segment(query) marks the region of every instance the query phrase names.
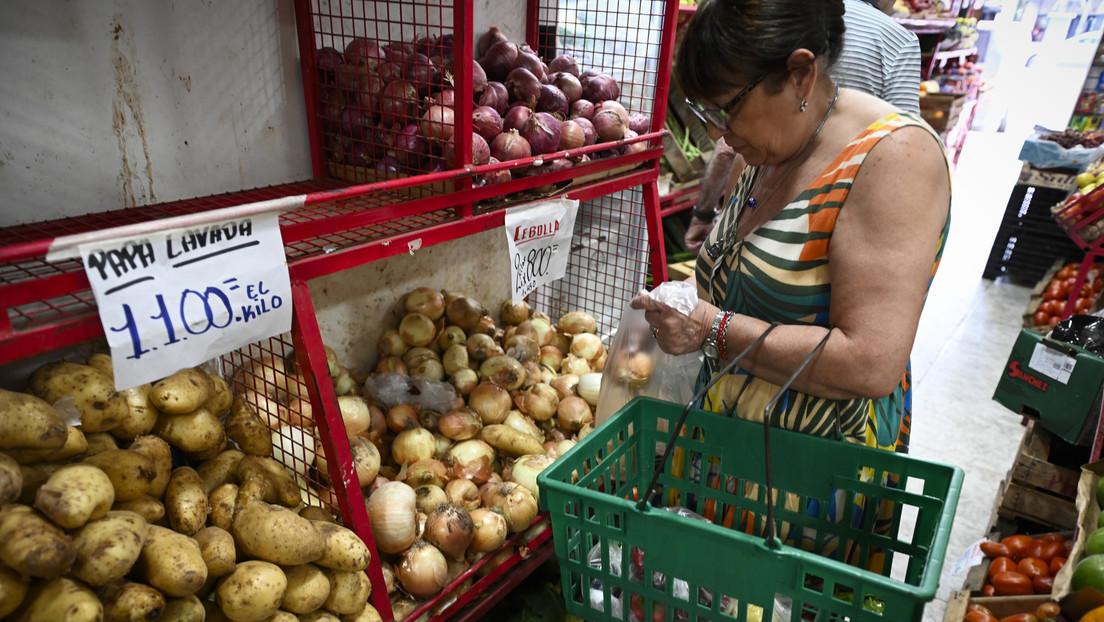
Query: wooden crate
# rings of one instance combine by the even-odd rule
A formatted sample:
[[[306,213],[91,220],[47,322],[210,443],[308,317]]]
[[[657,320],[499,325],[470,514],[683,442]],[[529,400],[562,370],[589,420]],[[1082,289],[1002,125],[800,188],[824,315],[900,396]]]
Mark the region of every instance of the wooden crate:
[[[1025,428],[1024,436],[1006,481],[998,512],[1001,517],[1009,519],[1024,519],[1059,530],[1073,529],[1077,520],[1077,510],[1075,505],[1076,491],[1080,473],[1074,469],[1054,464],[1051,454],[1051,446],[1055,439],[1037,422],[1029,420]]]
[[[952,592],[942,622],[962,622],[970,604],[980,604],[985,606],[999,619],[1021,613],[1033,613],[1040,604],[1050,601],[1050,597],[1045,595],[990,597],[975,597],[965,590]]]

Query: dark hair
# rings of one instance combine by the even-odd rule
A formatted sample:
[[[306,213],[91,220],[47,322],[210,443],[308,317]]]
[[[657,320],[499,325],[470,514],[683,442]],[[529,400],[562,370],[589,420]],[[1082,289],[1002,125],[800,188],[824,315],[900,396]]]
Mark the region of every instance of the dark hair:
[[[743,84],[759,75],[768,75],[767,83],[777,83],[788,74],[787,61],[793,51],[804,48],[825,59],[830,67],[838,58],[844,42],[844,0],[703,0],[688,24],[676,57],[675,75],[686,96],[697,99],[709,98]]]

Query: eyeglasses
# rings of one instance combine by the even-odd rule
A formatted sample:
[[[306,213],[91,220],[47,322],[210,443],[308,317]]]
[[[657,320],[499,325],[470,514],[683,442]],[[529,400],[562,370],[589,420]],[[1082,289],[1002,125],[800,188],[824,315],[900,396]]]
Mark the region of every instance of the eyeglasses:
[[[685,100],[692,112],[704,123],[710,124],[722,131],[728,130],[727,116],[735,106],[747,96],[749,92],[765,78],[765,74],[755,78],[736,94],[732,100],[719,109],[708,108],[693,100],[688,97]]]

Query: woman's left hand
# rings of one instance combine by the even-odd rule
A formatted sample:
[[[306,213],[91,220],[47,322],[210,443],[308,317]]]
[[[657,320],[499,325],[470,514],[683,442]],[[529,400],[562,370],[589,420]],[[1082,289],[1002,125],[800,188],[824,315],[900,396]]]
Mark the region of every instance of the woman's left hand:
[[[644,292],[633,298],[630,304],[633,309],[644,309],[646,320],[652,328],[652,333],[661,349],[668,354],[678,355],[694,352],[700,349],[712,326],[713,321],[720,309],[701,300],[688,316],[661,302]]]

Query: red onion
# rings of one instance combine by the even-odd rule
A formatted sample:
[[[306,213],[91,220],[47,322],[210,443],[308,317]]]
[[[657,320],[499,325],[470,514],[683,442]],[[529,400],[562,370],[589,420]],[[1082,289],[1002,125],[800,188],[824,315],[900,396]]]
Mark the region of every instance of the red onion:
[[[553,75],[551,83],[562,91],[567,99],[568,103],[573,103],[581,98],[582,90],[582,85],[578,78],[570,73],[564,72],[558,72]]]
[[[573,122],[565,122],[560,125],[561,134],[558,149],[563,150],[575,149],[584,146],[585,140],[585,133],[581,125]]]
[[[589,119],[583,117],[571,119],[572,122],[580,126],[584,131],[584,146],[595,144],[597,141],[597,134],[594,125]]]
[[[566,72],[578,78],[580,71],[578,65],[573,56],[569,54],[559,54],[548,63],[548,69],[550,73]]]
[[[619,102],[611,100],[601,102],[595,106],[595,115],[605,110],[610,110],[616,113],[622,121],[622,125],[629,126],[629,115],[626,109]]]
[[[614,141],[623,138],[626,128],[625,124],[617,113],[611,110],[605,110],[594,115],[593,123],[598,139],[603,142]]]
[[[332,47],[323,47],[317,51],[315,65],[319,71],[319,79],[322,84],[333,84],[335,80],[335,71],[338,66],[344,63],[342,53]]]
[[[418,107],[416,87],[402,80],[393,80],[384,87],[380,96],[380,112],[381,122],[388,126],[392,126],[398,123],[403,122],[416,116]]]
[[[335,84],[337,88],[343,91],[349,91],[355,88],[356,83],[360,76],[365,75],[368,70],[363,66],[352,64],[340,64],[335,69]]]
[[[517,59],[514,66],[528,69],[532,74],[538,78],[538,81],[546,75],[543,63],[535,53],[529,52],[519,52]]]
[[[493,138],[502,132],[503,126],[503,121],[501,117],[495,109],[488,106],[479,106],[474,109],[472,114],[473,126],[474,131],[487,140],[493,140]]]
[[[403,62],[403,78],[417,87],[419,94],[427,95],[431,87],[439,83],[440,71],[426,55],[415,52],[406,56]]]
[[[502,124],[503,130],[513,129],[520,130],[529,119],[532,113],[531,109],[524,105],[515,105],[510,108],[502,118]]]
[[[418,124],[411,123],[402,128],[393,138],[393,152],[395,159],[399,165],[409,169],[418,169],[421,165],[428,152],[428,144],[422,135]]]
[[[453,33],[449,32],[438,38],[436,44],[436,54],[443,60],[451,65],[454,56],[455,38]],[[433,56],[433,54],[428,55]]]
[[[588,120],[593,117],[595,110],[594,104],[588,100],[582,99],[578,99],[570,105],[570,118],[583,118]]]
[[[363,112],[359,107],[351,106],[347,106],[340,111],[340,128],[343,135],[356,140],[363,140],[366,131],[371,125],[371,117]]]
[[[368,115],[373,115],[378,111],[380,97],[385,83],[377,75],[369,74],[359,76],[354,91],[353,91],[356,103],[366,111]]]
[[[491,155],[500,161],[506,161],[530,157],[532,154],[530,145],[526,139],[520,135],[518,131],[514,129],[510,129],[503,132],[494,138],[491,142],[490,147]]]
[[[579,76],[580,80],[591,77],[599,75],[603,72],[596,68],[590,68],[580,72]]]
[[[482,56],[486,54],[489,48],[498,42],[507,40],[506,36],[496,27],[492,26],[489,30],[480,37],[475,52],[478,56]]]
[[[484,184],[490,184],[501,183],[512,180],[512,176],[509,169],[500,170],[482,175],[478,178]],[[498,159],[492,156],[487,163],[492,164],[499,163]]]
[[[532,167],[529,172],[529,176],[544,174],[568,169],[573,167],[574,163],[566,158],[559,158],[539,167]],[[556,190],[554,183],[559,183],[557,182],[550,183],[532,188],[534,191],[542,193],[552,192]]]
[[[476,165],[486,164],[491,157],[489,145],[483,137],[478,134],[473,133],[471,145],[472,153],[472,159],[471,164]],[[458,168],[464,164],[456,160],[455,141],[455,135],[445,143],[443,150],[443,157],[450,167]]]
[[[534,112],[519,132],[528,142],[534,155],[548,153],[556,151],[559,145],[560,137],[560,121],[547,112]]]
[[[451,108],[455,108],[455,91],[451,88],[446,88],[436,94],[429,99],[429,105],[434,105],[434,104]]]
[[[472,60],[472,87],[474,96],[478,96],[483,92],[486,87],[488,82],[486,74],[479,62]]]
[[[386,54],[384,50],[375,40],[364,37],[355,37],[345,46],[344,55],[344,63],[351,65],[356,65],[361,66],[370,70],[376,67],[378,63],[386,58]]]
[[[403,64],[401,61],[389,60],[383,60],[377,65],[376,72],[380,77],[386,83],[403,78]]]
[[[640,113],[631,113],[628,118],[628,125],[630,129],[638,134],[641,134],[649,132],[651,127],[651,122],[648,117]]]
[[[413,45],[416,52],[427,56],[431,56],[436,51],[438,38],[434,35],[425,34],[415,38]]]
[[[400,171],[398,162],[393,156],[385,156],[376,162],[375,170],[387,177],[397,177]]]
[[[518,54],[518,45],[504,39],[493,44],[479,60],[490,80],[503,81],[509,73],[516,65]]]
[[[520,101],[533,106],[540,95],[541,89],[541,84],[538,78],[529,70],[523,67],[516,67],[509,72],[504,82],[512,102]]]
[[[539,88],[539,96],[537,100],[536,107],[537,111],[547,112],[557,116],[560,119],[566,118],[568,113],[568,100],[565,94],[560,89],[553,85],[547,84],[542,84]]]
[[[619,96],[619,87],[616,81],[612,77],[605,74],[599,74],[580,79],[583,88],[582,93],[582,97],[593,102],[600,102],[608,100],[616,100]]]
[[[621,146],[621,153],[624,155],[629,155],[634,153],[638,153],[644,150],[647,146],[645,141],[639,141],[641,142],[630,143]],[[623,138],[628,139],[637,137],[638,133],[630,129],[626,129]]]
[[[321,108],[319,114],[323,122],[324,131],[328,133],[333,133],[338,131],[340,118],[344,99],[336,88],[323,88],[321,98]]]
[[[454,109],[444,106],[431,104],[422,117],[419,124],[422,134],[428,139],[439,142],[448,141],[454,134]]]
[[[507,111],[509,104],[509,98],[508,91],[502,83],[495,81],[488,81],[485,89],[478,99],[477,104],[481,106],[488,106],[494,109],[501,115]]]

